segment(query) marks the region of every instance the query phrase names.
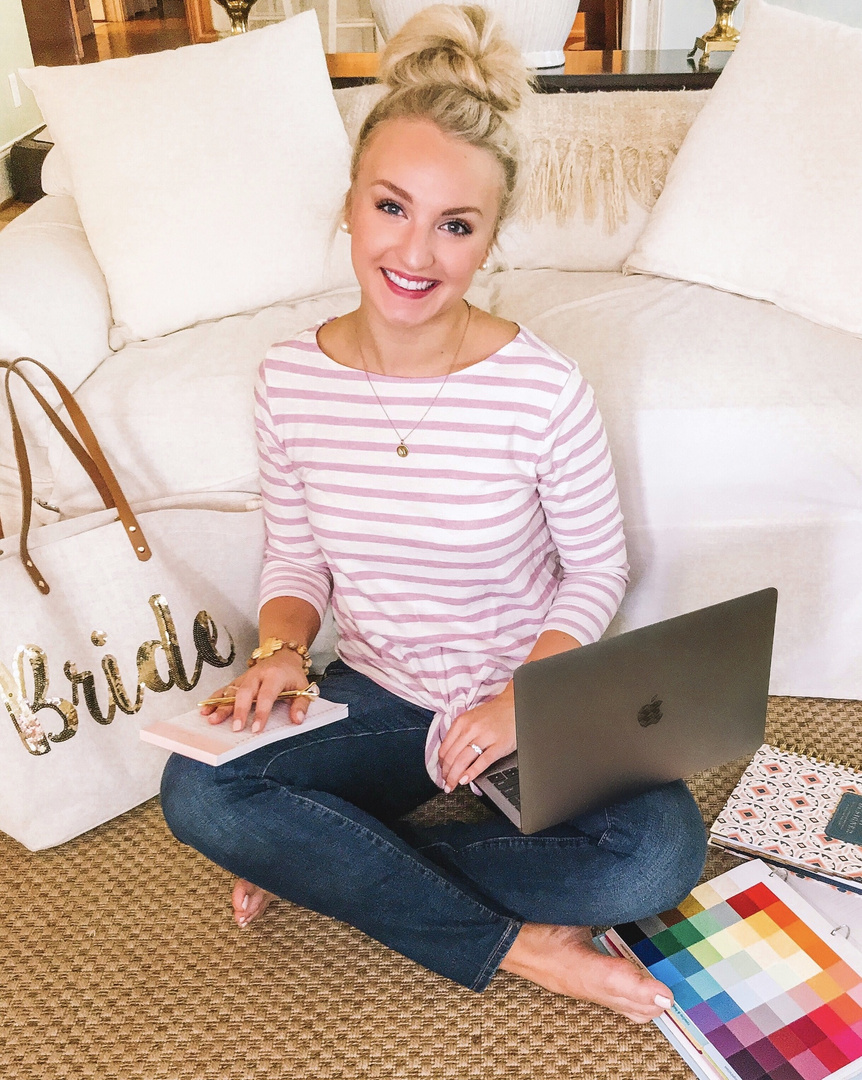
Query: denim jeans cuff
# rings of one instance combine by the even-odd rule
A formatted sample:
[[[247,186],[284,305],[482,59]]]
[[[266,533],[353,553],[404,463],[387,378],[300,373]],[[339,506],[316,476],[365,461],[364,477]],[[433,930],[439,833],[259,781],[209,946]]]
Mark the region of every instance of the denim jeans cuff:
[[[523,924],[520,920],[511,919],[486,962],[473,983],[469,987],[472,991],[481,992],[485,990],[505,957],[512,946]]]

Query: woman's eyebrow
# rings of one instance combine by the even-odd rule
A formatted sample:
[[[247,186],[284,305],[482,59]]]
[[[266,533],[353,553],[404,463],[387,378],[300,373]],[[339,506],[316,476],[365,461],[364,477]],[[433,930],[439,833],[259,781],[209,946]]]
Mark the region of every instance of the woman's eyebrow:
[[[373,181],[373,184],[386,187],[405,201],[412,204],[413,200],[409,193],[399,187],[391,182],[383,179]],[[482,217],[482,212],[480,208],[468,206],[446,209],[439,215],[444,217],[468,213],[474,213]]]
[[[373,184],[387,187],[389,189],[394,193],[407,202],[412,203],[413,201],[409,193],[392,183],[383,179],[373,181]]]

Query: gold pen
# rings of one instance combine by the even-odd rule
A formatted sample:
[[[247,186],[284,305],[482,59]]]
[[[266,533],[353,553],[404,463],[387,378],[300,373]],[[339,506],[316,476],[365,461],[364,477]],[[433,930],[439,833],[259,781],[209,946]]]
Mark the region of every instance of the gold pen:
[[[317,698],[321,695],[317,683],[311,682],[308,687],[302,690],[288,690],[284,691],[278,695],[277,700],[290,699],[300,697],[307,697],[311,699]],[[213,697],[198,703],[199,707],[214,705],[220,705],[233,704],[236,700],[235,696],[225,696],[223,697]]]

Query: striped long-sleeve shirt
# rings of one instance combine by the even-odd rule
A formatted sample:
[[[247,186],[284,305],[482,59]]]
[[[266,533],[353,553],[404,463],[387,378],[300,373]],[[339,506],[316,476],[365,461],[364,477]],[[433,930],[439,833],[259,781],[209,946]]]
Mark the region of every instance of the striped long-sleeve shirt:
[[[316,326],[290,341],[272,346],[262,366],[256,396],[256,420],[267,536],[260,605],[278,596],[300,597],[322,613],[331,600],[342,660],[394,693],[435,713],[425,749],[429,774],[440,784],[436,750],[451,722],[462,712],[499,695],[542,631],[557,628],[584,644],[599,639],[618,608],[627,580],[626,553],[614,474],[604,429],[591,390],[572,361],[524,329],[497,353],[444,379],[371,376],[333,361],[316,345]],[[407,458],[395,454],[402,435],[410,449]]]

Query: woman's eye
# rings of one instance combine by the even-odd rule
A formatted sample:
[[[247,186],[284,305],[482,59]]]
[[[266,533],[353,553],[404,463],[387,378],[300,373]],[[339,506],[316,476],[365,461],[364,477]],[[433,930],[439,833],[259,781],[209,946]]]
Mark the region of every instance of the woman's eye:
[[[376,208],[384,212],[393,215],[401,214],[401,207],[395,202],[391,200],[382,200],[376,204]]]
[[[455,235],[471,235],[473,230],[471,226],[466,222],[458,219],[456,219],[446,222],[444,226],[445,230]]]

